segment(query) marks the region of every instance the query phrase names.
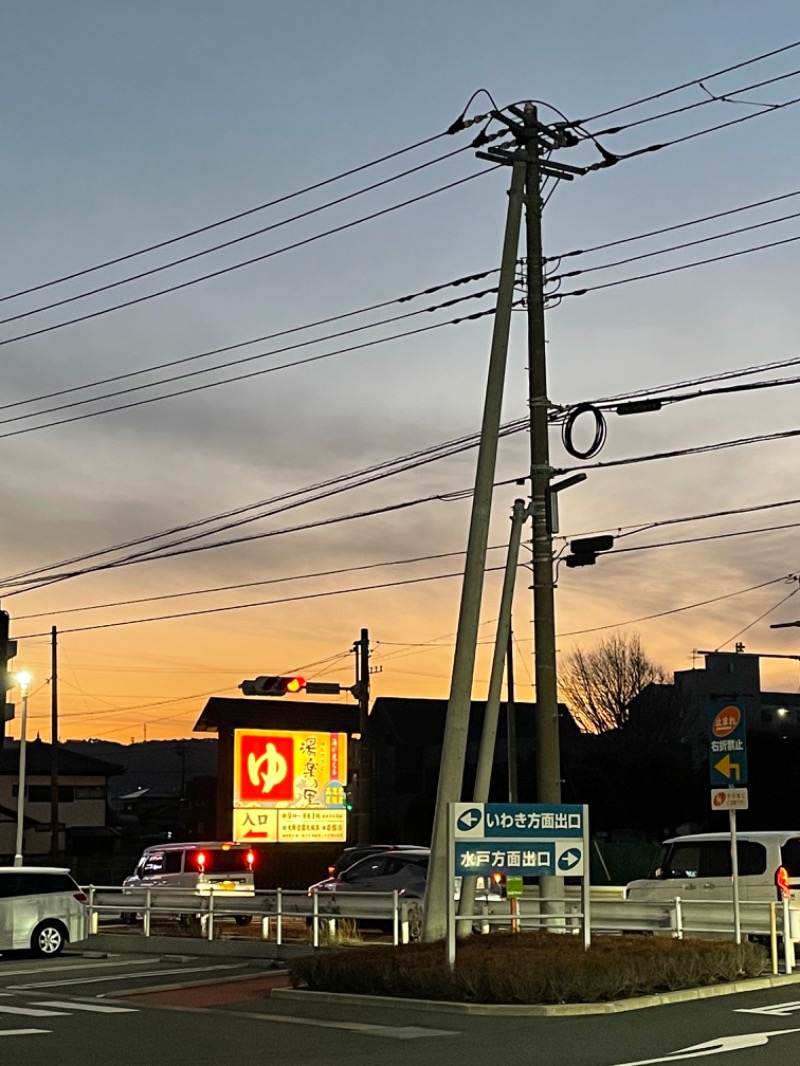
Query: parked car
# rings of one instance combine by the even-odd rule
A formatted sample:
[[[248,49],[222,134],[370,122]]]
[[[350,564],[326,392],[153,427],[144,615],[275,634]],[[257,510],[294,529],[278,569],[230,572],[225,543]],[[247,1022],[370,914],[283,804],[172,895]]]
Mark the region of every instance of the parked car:
[[[645,901],[669,901],[679,896],[684,902],[730,900],[732,896],[731,838],[729,833],[708,833],[673,837],[663,842],[654,860],[649,876],[629,883],[626,889],[626,899]],[[757,831],[745,830],[737,833],[737,857],[741,901],[769,903],[778,900],[784,889],[789,893],[793,907],[800,908],[800,831]]]
[[[87,934],[87,898],[66,868],[30,867],[0,867],[0,952],[28,950],[39,956],[56,957],[67,943],[84,939]]]
[[[426,847],[419,845],[393,844],[361,844],[345,848],[333,865],[328,868],[329,877],[337,877],[344,871],[363,858],[380,853],[399,851],[427,851]]]
[[[403,897],[420,899],[424,897],[431,849],[403,846],[365,856],[336,876],[332,876],[309,887],[308,891],[365,892],[391,892],[396,889]],[[503,898],[500,887],[492,878],[478,877],[477,899],[499,900]],[[455,898],[459,897],[461,879],[456,877]]]
[[[147,888],[184,888],[198,895],[207,895],[213,890],[214,895],[253,896],[255,892],[253,867],[257,858],[254,849],[246,845],[223,842],[199,842],[177,843],[170,842],[146,847],[133,874],[123,881],[123,894]],[[123,911],[122,920],[128,923],[134,922],[138,916],[136,911]],[[236,922],[240,925],[250,924],[252,915],[236,915]]]
[[[429,849],[402,848],[368,854],[344,869],[340,873],[309,887],[309,894],[315,889],[322,891],[361,892],[390,892],[396,889],[406,897],[421,898],[424,894],[430,853]]]

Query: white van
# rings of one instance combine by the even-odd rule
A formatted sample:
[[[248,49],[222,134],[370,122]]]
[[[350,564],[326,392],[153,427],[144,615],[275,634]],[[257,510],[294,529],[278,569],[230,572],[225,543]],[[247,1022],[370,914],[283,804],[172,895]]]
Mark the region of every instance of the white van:
[[[626,900],[646,902],[668,902],[680,897],[685,911],[695,903],[730,902],[733,895],[730,833],[707,833],[674,837],[664,841],[655,857],[649,876],[629,883],[626,888]],[[778,902],[787,892],[792,908],[792,940],[800,937],[800,831],[743,831],[737,833],[737,850],[740,900],[742,904]],[[766,922],[767,910],[744,907],[743,924],[757,923],[759,928]],[[695,908],[694,921],[701,921],[701,915],[717,918],[716,908]]]
[[[150,888],[184,888],[198,895],[253,896],[255,892],[254,871],[257,855],[251,846],[225,842],[201,842],[171,843],[148,846],[144,851],[133,874],[123,881],[123,894]],[[123,921],[130,923],[136,920],[136,912],[129,911],[122,914]],[[251,915],[236,917],[237,924],[249,924]]]
[[[0,867],[0,952],[27,950],[39,956],[56,957],[68,942],[83,940],[87,933],[86,896],[66,868],[30,867]]]
[[[664,841],[656,855],[648,878],[633,881],[627,886],[626,898],[644,900],[670,900],[678,896],[684,899],[730,899],[732,892],[731,842],[729,833],[707,833],[674,837]],[[737,852],[741,899],[770,902],[779,898],[779,886],[785,884],[800,905],[800,831],[737,831]]]

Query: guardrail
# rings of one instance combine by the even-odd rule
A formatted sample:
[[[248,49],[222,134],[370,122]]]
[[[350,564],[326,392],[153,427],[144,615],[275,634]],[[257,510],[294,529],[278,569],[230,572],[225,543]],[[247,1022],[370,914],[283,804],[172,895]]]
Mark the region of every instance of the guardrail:
[[[129,913],[142,915],[142,935],[150,937],[154,917],[189,917],[199,923],[201,936],[212,941],[218,923],[226,919],[247,917],[260,920],[261,939],[284,943],[285,920],[302,917],[310,929],[312,947],[319,947],[340,921],[347,920],[364,923],[378,922],[391,933],[393,945],[406,944],[418,937],[422,919],[422,900],[401,897],[398,892],[346,892],[273,889],[245,895],[213,891],[199,895],[187,889],[164,887],[124,890],[119,886],[84,886],[87,894],[90,932],[97,933],[100,916]],[[643,901],[623,899],[618,889],[591,891],[590,920],[592,934],[647,933],[681,938],[696,936],[733,936],[733,901],[687,901],[678,896],[669,901]],[[543,928],[558,932],[578,933],[583,917],[580,898],[571,894],[541,901],[536,890],[527,890],[523,896],[513,900],[478,900],[472,914],[456,916],[458,924],[467,923],[483,934],[503,924],[513,930]],[[795,940],[800,939],[800,914],[786,899],[781,903],[740,901],[742,935],[762,937],[770,945],[772,972],[777,973],[781,945],[786,974],[795,968]]]
[[[377,921],[389,925],[394,945],[405,944],[417,938],[421,919],[421,900],[402,898],[396,890],[390,893],[380,892],[339,893],[334,891],[273,889],[245,895],[211,890],[201,894],[174,887],[152,887],[124,891],[118,886],[83,886],[88,898],[89,928],[92,933],[98,932],[100,916],[116,914],[134,914],[142,916],[142,935],[150,937],[153,917],[191,918],[199,922],[202,936],[209,940],[214,939],[216,923],[227,918],[260,918],[262,939],[269,940],[274,923],[276,945],[282,945],[284,938],[284,919],[303,916],[311,930],[312,946],[319,947],[322,940],[321,931],[326,925],[330,932],[340,920]]]

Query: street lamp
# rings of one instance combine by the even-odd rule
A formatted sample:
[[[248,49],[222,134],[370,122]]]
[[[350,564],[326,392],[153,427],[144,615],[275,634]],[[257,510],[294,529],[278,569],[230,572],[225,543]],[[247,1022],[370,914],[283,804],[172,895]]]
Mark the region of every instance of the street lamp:
[[[22,696],[21,727],[19,761],[17,808],[16,841],[14,860],[14,867],[22,867],[23,829],[26,770],[26,732],[28,692],[32,678],[29,672],[23,671],[15,674],[15,681],[21,692]]]

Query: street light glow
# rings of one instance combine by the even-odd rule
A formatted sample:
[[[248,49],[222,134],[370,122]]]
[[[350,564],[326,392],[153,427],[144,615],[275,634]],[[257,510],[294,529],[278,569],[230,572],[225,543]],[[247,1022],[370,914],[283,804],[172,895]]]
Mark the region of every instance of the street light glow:
[[[24,694],[28,689],[32,680],[32,675],[26,671],[21,671],[15,674],[15,680],[17,685]]]

